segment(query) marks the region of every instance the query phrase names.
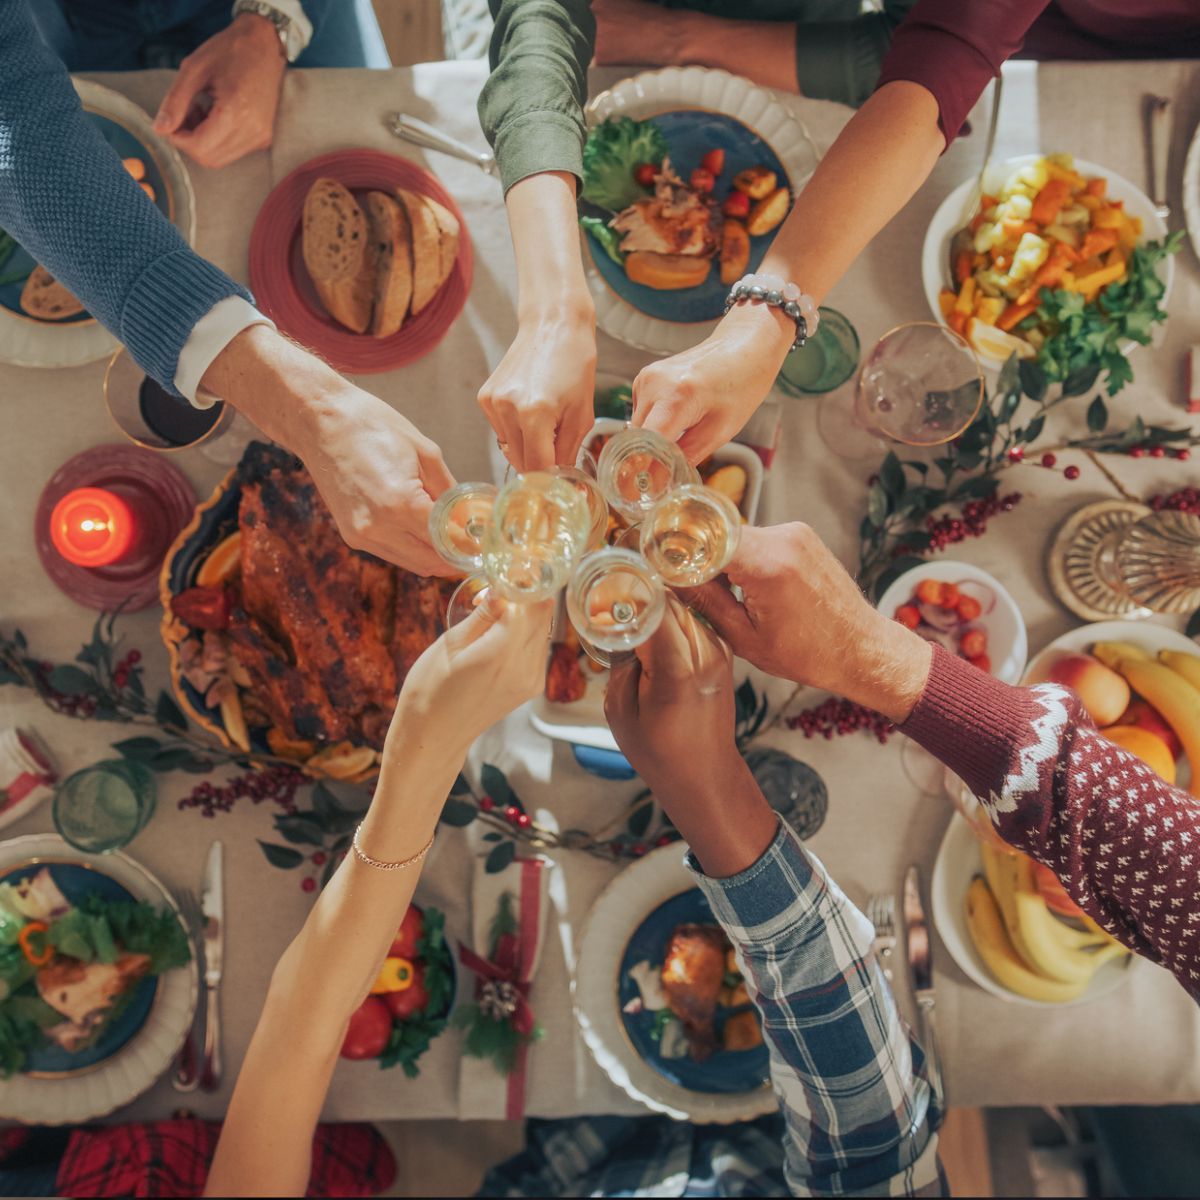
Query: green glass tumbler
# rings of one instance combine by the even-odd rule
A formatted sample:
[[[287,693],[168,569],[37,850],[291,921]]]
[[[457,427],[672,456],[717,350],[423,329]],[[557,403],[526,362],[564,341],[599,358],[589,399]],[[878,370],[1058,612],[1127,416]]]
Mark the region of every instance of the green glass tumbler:
[[[146,766],[126,760],[108,760],[73,773],[58,788],[53,801],[53,822],[58,833],[76,849],[90,853],[111,853],[128,845],[145,826],[153,815],[156,804],[156,784],[154,774]]]
[[[776,385],[787,394],[799,396],[827,393],[842,385],[852,376],[859,363],[860,345],[856,331],[844,315],[831,308],[821,307],[817,333],[800,349],[789,353],[776,380]]]

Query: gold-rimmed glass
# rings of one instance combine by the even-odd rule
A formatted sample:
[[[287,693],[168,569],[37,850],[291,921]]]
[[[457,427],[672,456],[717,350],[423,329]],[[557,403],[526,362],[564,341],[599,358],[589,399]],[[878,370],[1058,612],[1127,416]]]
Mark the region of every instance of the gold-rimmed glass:
[[[670,491],[651,509],[641,524],[640,552],[662,579],[671,586],[695,587],[715,578],[733,558],[740,537],[741,516],[729,496],[701,484],[685,484]]]
[[[611,664],[611,653],[630,650],[648,640],[657,629],[665,612],[666,592],[662,582],[641,553],[617,547],[607,547],[585,556],[573,572],[566,591],[567,613],[588,654],[603,667]]]

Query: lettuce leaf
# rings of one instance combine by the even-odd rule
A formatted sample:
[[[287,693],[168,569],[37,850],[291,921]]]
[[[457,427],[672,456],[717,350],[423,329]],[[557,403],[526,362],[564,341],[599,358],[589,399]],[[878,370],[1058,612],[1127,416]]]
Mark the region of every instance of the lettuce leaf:
[[[634,178],[634,168],[645,163],[660,164],[669,151],[662,130],[652,121],[636,121],[627,116],[608,119],[591,131],[583,149],[583,182],[582,199],[617,213],[647,194]]]
[[[620,248],[621,234],[610,228],[608,224],[600,218],[589,216],[584,216],[579,219],[580,226],[594,238],[608,257],[618,264],[623,266],[625,257]]]
[[[122,949],[128,952],[146,954],[150,959],[149,974],[156,975],[191,961],[191,949],[187,936],[173,911],[165,907],[160,909],[147,902],[113,901],[91,894],[69,913],[50,924],[49,940],[61,954],[84,961],[115,962]]]

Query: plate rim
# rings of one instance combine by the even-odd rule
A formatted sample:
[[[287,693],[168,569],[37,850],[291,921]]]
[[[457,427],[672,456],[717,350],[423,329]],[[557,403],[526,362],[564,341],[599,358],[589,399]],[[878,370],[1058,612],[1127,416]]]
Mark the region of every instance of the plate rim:
[[[1186,155],[1182,181],[1182,193],[1185,222],[1194,255],[1200,260],[1200,122],[1198,122]]]

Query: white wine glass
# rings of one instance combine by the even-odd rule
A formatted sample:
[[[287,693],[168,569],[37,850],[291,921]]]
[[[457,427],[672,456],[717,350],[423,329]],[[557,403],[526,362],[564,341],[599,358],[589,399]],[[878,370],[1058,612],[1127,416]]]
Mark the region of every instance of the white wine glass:
[[[723,571],[735,553],[740,536],[741,516],[729,496],[701,484],[684,484],[668,493],[651,509],[641,524],[640,549],[647,562],[669,586],[696,587],[714,578]]]
[[[482,560],[487,579],[505,599],[521,602],[548,598],[560,589],[585,551],[593,521],[586,501],[573,484],[548,472],[531,472],[513,477],[497,494],[492,519],[484,535]]]
[[[488,579],[481,571],[468,576],[460,582],[451,596],[447,606],[446,623],[447,629],[452,628],[467,619],[483,601],[488,589]]]
[[[628,428],[609,438],[601,453],[597,465],[597,478],[601,491],[612,508],[633,524],[638,524],[658,501],[676,487],[694,481],[697,477],[677,445],[651,430]]]
[[[660,625],[666,606],[666,591],[661,580],[641,554],[628,549],[609,547],[587,554],[573,572],[566,591],[567,614],[586,652],[601,666],[610,666],[612,652],[630,650],[648,640]]]
[[[466,482],[450,488],[439,497],[430,512],[429,529],[434,548],[445,561],[459,570],[473,573],[483,566],[483,537],[490,524],[498,490],[492,483]]]

